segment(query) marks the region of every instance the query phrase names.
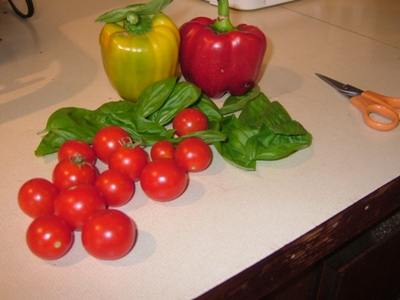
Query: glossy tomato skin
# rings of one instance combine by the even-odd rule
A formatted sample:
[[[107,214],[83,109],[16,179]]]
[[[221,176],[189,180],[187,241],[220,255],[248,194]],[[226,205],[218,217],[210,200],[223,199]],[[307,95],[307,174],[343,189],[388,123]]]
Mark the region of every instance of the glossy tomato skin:
[[[74,240],[74,236],[73,232],[66,222],[60,217],[53,215],[48,215],[35,218],[28,228],[26,235],[26,241],[29,248],[35,255],[43,259],[50,260],[57,259],[63,256],[68,252],[72,245]]]
[[[92,184],[81,184],[62,191],[57,196],[54,203],[54,211],[55,215],[59,216],[65,220],[73,230],[81,230],[86,220],[96,211],[106,208],[106,202],[102,193]]]
[[[151,147],[150,154],[151,159],[154,160],[162,158],[173,159],[174,157],[175,149],[174,145],[170,142],[165,140],[162,140],[157,142]]]
[[[129,134],[122,128],[117,126],[111,125],[100,129],[95,135],[93,139],[93,147],[95,151],[97,157],[103,162],[107,164],[111,155],[117,148],[121,146],[121,141],[125,140],[130,138]]]
[[[18,195],[18,203],[20,208],[24,213],[33,218],[45,215],[49,215],[53,214],[54,210],[54,203],[55,199],[59,192],[58,188],[54,184],[48,180],[43,178],[33,178],[24,183],[19,190]]]
[[[173,127],[176,131],[175,132],[177,136],[182,136],[191,133],[208,129],[208,122],[207,118],[203,112],[197,109],[193,108],[186,108],[179,112],[175,117],[173,121]]]
[[[117,170],[123,172],[129,176],[133,181],[138,181],[141,173],[147,164],[149,160],[147,152],[143,148],[139,146],[135,146],[132,148],[125,146],[120,146],[110,156],[108,165],[109,169],[113,170]]]
[[[90,217],[83,227],[81,237],[83,246],[88,253],[94,257],[99,259],[110,260],[118,259],[128,254],[135,244],[137,236],[137,227],[134,221],[124,213],[118,210],[112,209],[105,209],[97,212]]]
[[[82,157],[85,161],[92,165],[95,165],[97,158],[94,150],[89,144],[82,141],[76,140],[68,140],[60,146],[60,147],[57,154],[58,158],[59,162],[60,161],[67,158],[73,157],[78,155]]]
[[[112,207],[116,207],[121,206],[127,203],[133,196],[135,192],[135,184],[128,175],[124,173],[117,170],[106,170],[97,177],[96,181],[95,186],[101,191],[105,198],[107,206]]]
[[[186,171],[191,172],[199,172],[205,170],[210,164],[212,160],[212,152],[208,144],[205,143],[202,139],[195,137],[191,137],[183,140],[177,145],[175,153],[175,159],[184,167]]]
[[[87,183],[94,184],[98,174],[98,171],[96,167],[86,162],[79,157],[70,157],[58,162],[53,171],[52,176],[52,180],[55,185],[59,190],[63,190],[75,185]]]
[[[154,200],[163,202],[172,200],[180,196],[185,190],[188,184],[189,176],[182,166],[174,159],[159,159],[149,163],[145,168],[141,174],[140,183],[143,190],[148,197]]]

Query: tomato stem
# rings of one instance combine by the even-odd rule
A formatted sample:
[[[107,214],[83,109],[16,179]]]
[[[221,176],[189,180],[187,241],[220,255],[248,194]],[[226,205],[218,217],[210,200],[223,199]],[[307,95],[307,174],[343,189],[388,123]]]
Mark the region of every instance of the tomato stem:
[[[122,146],[129,149],[133,149],[138,146],[141,145],[142,141],[140,140],[136,142],[132,141],[133,140],[129,137],[124,137],[120,139],[119,142]]]
[[[86,164],[90,166],[91,167],[93,167],[93,165],[87,161],[85,157],[79,154],[76,154],[69,156],[69,160],[74,164],[80,166],[82,166]]]

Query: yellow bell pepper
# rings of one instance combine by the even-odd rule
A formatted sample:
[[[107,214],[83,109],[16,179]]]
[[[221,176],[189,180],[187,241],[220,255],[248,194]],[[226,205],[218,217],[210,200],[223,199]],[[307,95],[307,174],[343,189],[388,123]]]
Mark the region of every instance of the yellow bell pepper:
[[[138,4],[115,10],[101,16],[95,21],[106,22],[101,31],[99,39],[104,69],[111,83],[122,99],[132,101],[136,101],[143,90],[149,85],[160,80],[176,76],[179,70],[179,55],[180,37],[178,29],[171,19],[160,11],[173,0],[154,0],[146,4]]]

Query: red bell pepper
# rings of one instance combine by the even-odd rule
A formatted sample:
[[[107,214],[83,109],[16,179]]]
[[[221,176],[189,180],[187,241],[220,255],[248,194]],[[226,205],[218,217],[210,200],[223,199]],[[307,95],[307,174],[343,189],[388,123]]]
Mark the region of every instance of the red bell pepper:
[[[265,35],[261,30],[254,26],[243,24],[237,26],[233,26],[229,18],[229,4],[228,0],[218,0],[218,18],[214,20],[204,17],[198,17],[184,24],[180,28],[181,41],[180,50],[180,61],[181,71],[186,81],[190,82],[196,85],[208,96],[212,98],[220,98],[227,92],[236,96],[245,94],[258,83],[260,71],[267,46],[267,41]]]

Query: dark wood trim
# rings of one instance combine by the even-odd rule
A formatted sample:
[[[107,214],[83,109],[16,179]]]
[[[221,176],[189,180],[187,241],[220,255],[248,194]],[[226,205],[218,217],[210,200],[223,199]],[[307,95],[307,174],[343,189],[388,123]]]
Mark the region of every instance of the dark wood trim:
[[[198,299],[258,299],[272,292],[334,251],[359,234],[400,208],[400,176],[399,176],[346,209],[297,239],[252,266],[200,296]]]

